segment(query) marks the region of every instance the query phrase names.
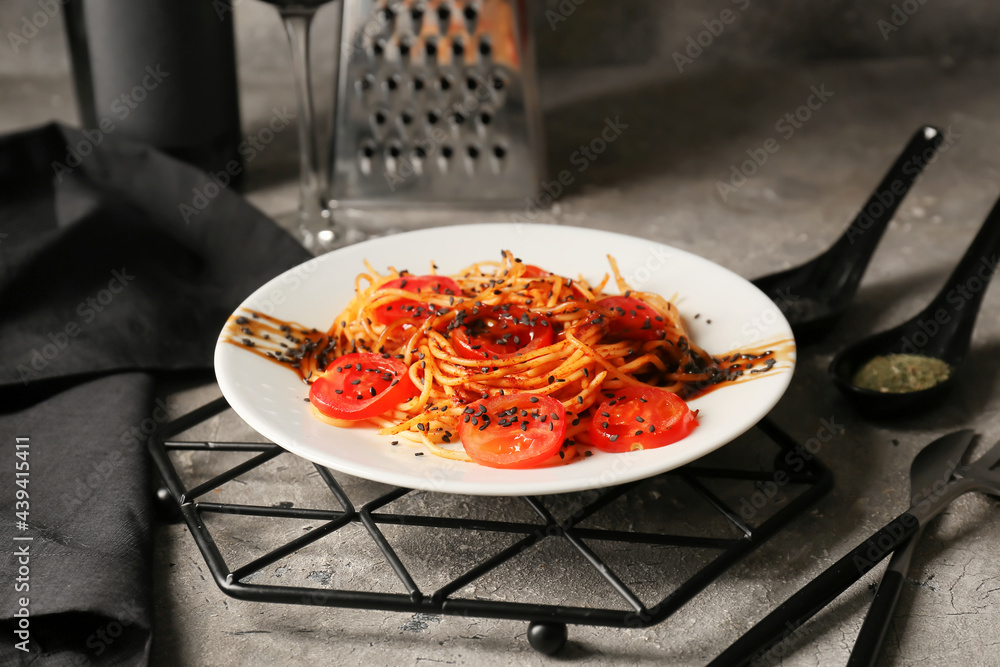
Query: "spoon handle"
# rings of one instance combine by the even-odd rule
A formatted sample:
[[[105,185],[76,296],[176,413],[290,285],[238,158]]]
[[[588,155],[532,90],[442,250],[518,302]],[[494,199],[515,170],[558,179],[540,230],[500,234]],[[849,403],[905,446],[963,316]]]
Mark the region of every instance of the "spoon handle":
[[[942,133],[938,128],[928,125],[918,129],[847,229],[824,258],[815,275],[826,284],[825,288],[852,293],[856,289],[885,230],[905,197],[927,164],[934,156],[943,139]]]
[[[926,321],[935,320],[940,324],[940,332],[930,337],[932,341],[927,347],[945,358],[960,357],[971,336],[981,303],[991,279],[997,268],[1000,249],[1000,199],[993,207],[973,241],[940,292],[918,317]],[[946,349],[937,350],[933,344],[933,339],[939,336],[941,341],[948,341]]]

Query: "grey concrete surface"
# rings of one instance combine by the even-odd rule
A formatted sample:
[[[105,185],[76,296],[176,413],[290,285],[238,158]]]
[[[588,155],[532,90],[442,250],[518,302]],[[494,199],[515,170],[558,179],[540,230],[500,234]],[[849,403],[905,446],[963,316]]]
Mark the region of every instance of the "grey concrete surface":
[[[916,59],[718,68],[678,76],[675,68],[548,73],[545,84],[550,166],[567,169],[572,152],[596,135],[607,117],[618,117],[630,126],[540,220],[621,231],[696,252],[749,278],[800,263],[822,250],[839,234],[915,128],[928,121],[949,129],[953,141],[922,178],[883,240],[852,309],[819,343],[802,349],[793,385],[771,416],[800,441],[815,436],[826,419],[845,427],[819,454],[838,476],[835,492],[664,624],[637,631],[572,626],[565,656],[547,659],[529,649],[519,622],[260,604],[229,599],[215,587],[186,527],[161,525],[156,534],[156,665],[390,665],[583,664],[587,665],[704,664],[795,590],[907,505],[908,467],[915,453],[935,436],[960,427],[975,427],[988,445],[1000,437],[1000,289],[987,292],[968,365],[955,392],[939,409],[892,422],[865,420],[840,398],[825,373],[834,351],[864,334],[883,329],[913,314],[935,293],[1000,192],[1000,61]],[[882,661],[886,665],[997,665],[1000,645],[1000,507],[995,499],[968,496],[956,502],[927,534],[905,588]],[[397,590],[391,574],[367,543],[355,538],[268,568],[261,581],[330,587],[369,584],[377,590]],[[876,571],[798,633],[778,665],[844,664],[870,599]],[[75,119],[66,77],[12,76],[0,78],[1,129],[24,127],[50,117]],[[553,551],[550,557],[484,583],[471,593],[509,599],[525,590],[537,598],[576,601],[593,586],[591,580],[571,573],[569,556]],[[323,501],[305,463],[263,470],[214,494],[220,499],[304,505]],[[274,215],[294,208],[294,133],[283,133],[251,168],[249,199]],[[218,524],[224,554],[239,563],[304,528],[235,520]],[[489,543],[399,536],[419,575],[433,578],[440,557],[444,568],[459,568]],[[249,130],[265,122],[272,102],[291,90],[262,79],[243,87],[244,123]],[[722,200],[717,185],[772,135],[781,147],[746,183]],[[617,554],[635,565],[637,583],[667,571],[674,577],[691,565],[662,552]],[[778,133],[775,123],[804,103],[815,85],[834,93],[790,138]],[[393,223],[417,225],[510,219],[507,211],[490,214],[391,214]],[[232,439],[254,436],[235,416],[225,415],[201,427],[199,438]],[[163,388],[176,414],[216,395],[213,386]],[[656,499],[651,490],[631,496],[611,519],[641,521]],[[181,468],[200,480],[211,474],[206,459],[180,457]],[[354,493],[371,496],[380,487],[360,480],[345,480]],[[415,510],[433,503],[426,495],[410,501]],[[455,508],[473,512],[478,506],[452,498]]]
[[[980,431],[984,445],[1000,438],[1000,290],[986,294],[972,356],[955,393],[937,410],[891,422],[865,420],[840,398],[825,373],[834,351],[866,333],[886,328],[916,312],[938,288],[1000,193],[1000,92],[995,85],[1000,63],[985,60],[958,66],[923,60],[720,70],[688,79],[649,70],[558,75],[545,83],[552,169],[567,167],[570,154],[597,133],[606,117],[618,117],[630,127],[541,219],[560,224],[619,230],[690,250],[750,277],[800,263],[825,248],[843,229],[914,129],[927,121],[948,129],[951,140],[904,204],[875,257],[853,308],[820,343],[804,348],[792,387],[772,414],[798,440],[814,437],[826,420],[845,427],[819,454],[837,474],[837,487],[829,497],[664,624],[639,631],[572,626],[565,657],[545,658],[528,649],[523,622],[261,605],[228,599],[215,589],[184,527],[165,527],[158,533],[157,580],[161,628],[156,664],[300,664],[308,662],[367,665],[479,664],[704,664],[803,584],[907,505],[907,470],[915,452],[939,434],[968,425]],[[995,499],[968,496],[956,502],[928,534],[908,579],[881,665],[997,664],[1000,631],[999,508]],[[844,664],[860,625],[880,569],[859,583],[795,637],[778,665]],[[342,543],[336,551],[305,554],[300,564],[278,564],[270,570],[270,582],[328,587],[372,584],[376,590],[399,590],[378,555],[360,538]],[[515,568],[507,581],[487,581],[469,593],[506,599],[519,595],[573,602],[597,585],[572,573],[570,556],[553,551],[550,560]],[[716,184],[775,132],[777,121],[804,103],[814,85],[834,94],[798,129],[747,183],[723,201]],[[259,482],[220,490],[220,497],[248,500],[263,487],[272,502],[319,502],[301,483],[308,466],[263,474]],[[291,530],[255,523],[219,527],[236,562],[257,554]],[[512,212],[489,213],[382,214],[394,224],[446,224],[486,219],[507,220]],[[636,551],[622,557],[639,568],[635,581],[687,571],[666,554]],[[266,211],[292,208],[295,191],[288,186],[259,189],[249,196]],[[451,572],[485,546],[472,539],[445,542],[450,553],[439,565]],[[203,426],[202,438],[247,433],[231,415]],[[626,519],[656,511],[653,497],[646,491],[628,499]],[[403,537],[411,562],[432,559],[443,550]],[[174,397],[177,410],[214,395],[211,387]],[[181,466],[201,479],[210,474],[205,462],[190,456]],[[350,488],[370,497],[377,487],[355,480]],[[464,498],[451,504],[469,512]]]

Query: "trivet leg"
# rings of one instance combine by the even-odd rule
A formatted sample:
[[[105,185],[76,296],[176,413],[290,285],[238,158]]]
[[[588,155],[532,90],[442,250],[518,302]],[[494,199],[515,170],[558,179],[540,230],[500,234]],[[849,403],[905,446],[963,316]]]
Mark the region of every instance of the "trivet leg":
[[[534,621],[529,624],[527,635],[529,643],[536,651],[548,655],[553,655],[562,649],[567,640],[568,634],[567,627],[565,623],[547,621],[543,622]]]
[[[179,523],[183,518],[178,504],[162,479],[158,474],[154,474],[153,479],[154,496],[153,507],[156,518],[165,523]]]

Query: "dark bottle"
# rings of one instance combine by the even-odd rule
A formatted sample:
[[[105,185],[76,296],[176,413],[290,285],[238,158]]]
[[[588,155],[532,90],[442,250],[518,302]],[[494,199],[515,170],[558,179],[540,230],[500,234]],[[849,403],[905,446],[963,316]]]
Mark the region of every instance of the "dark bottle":
[[[65,6],[66,24],[78,103],[84,127],[148,143],[209,173],[227,172],[228,182],[238,187],[242,179],[242,162],[238,150],[240,131],[232,6],[228,0],[145,0],[138,2],[115,0],[70,0]]]

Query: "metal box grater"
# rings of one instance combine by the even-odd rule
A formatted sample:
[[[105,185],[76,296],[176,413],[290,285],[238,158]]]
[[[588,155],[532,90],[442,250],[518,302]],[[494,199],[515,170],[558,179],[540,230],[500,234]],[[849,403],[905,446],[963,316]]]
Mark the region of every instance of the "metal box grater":
[[[410,206],[500,207],[522,205],[536,194],[544,175],[544,147],[542,122],[526,0],[344,0],[341,49],[331,163],[331,205],[339,207]]]

